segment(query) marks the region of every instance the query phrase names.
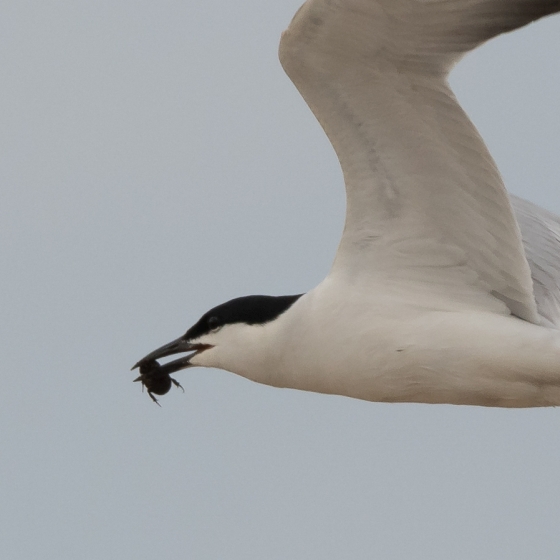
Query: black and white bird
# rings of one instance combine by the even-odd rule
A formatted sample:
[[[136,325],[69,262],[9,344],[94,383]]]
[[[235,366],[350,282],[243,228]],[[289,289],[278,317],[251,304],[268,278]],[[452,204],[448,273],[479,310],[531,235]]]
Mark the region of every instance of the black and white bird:
[[[281,38],[279,60],[315,115],[335,148],[342,167],[347,193],[346,223],[330,275],[308,294],[285,296],[252,296],[235,299],[210,310],[181,337],[151,353],[136,364],[148,390],[172,372],[195,366],[222,368],[261,383],[376,401],[466,404],[507,407],[560,406],[560,218],[506,192],[498,170],[481,137],[459,105],[447,83],[447,74],[463,55],[488,40],[560,10],[560,0],[306,0]],[[156,360],[179,353],[187,354],[161,366]]]

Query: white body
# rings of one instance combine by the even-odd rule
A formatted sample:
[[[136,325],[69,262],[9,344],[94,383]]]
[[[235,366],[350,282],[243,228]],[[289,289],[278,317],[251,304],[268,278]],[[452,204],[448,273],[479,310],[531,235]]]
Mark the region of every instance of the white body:
[[[215,348],[194,357],[193,365],[219,367],[267,385],[343,395],[372,401],[442,403],[510,407],[552,406],[560,404],[560,331],[532,324],[512,316],[481,311],[433,309],[371,285],[357,286],[348,294],[347,284],[330,277],[299,300],[277,320],[263,326],[228,325],[221,332],[201,340],[216,344]]]
[[[290,312],[276,326],[284,331],[277,339],[287,338],[284,369],[276,383],[304,389],[340,394],[375,401],[469,404],[514,407],[560,405],[560,334],[513,317],[478,311],[447,311],[430,309],[394,296],[359,298],[364,292],[337,304],[345,307],[346,312],[338,314],[337,329],[345,328],[348,335],[342,338],[329,332],[329,314],[324,304],[327,300],[336,307],[335,293],[340,292],[335,281],[327,280],[298,303],[302,306],[317,307],[325,312],[325,318],[305,313],[314,323],[298,329],[297,324],[290,324]],[[296,356],[305,356],[306,369],[301,368],[302,359],[292,360]],[[331,316],[337,317],[335,308]]]
[[[261,325],[232,324],[199,340],[214,347],[195,356],[191,364],[218,367],[270,385],[345,395],[374,401],[443,403],[514,407],[560,405],[560,222],[556,217],[521,200],[509,198],[493,160],[478,133],[456,101],[446,82],[447,73],[464,53],[496,35],[560,10],[560,0],[307,0],[281,39],[280,61],[329,136],[342,165],[347,193],[347,209],[344,233],[330,275],[274,321]]]

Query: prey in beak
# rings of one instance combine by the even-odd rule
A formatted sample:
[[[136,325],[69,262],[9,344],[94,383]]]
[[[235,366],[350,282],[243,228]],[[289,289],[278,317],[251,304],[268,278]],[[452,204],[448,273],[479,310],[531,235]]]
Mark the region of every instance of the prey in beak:
[[[180,383],[171,377],[170,374],[177,371],[191,367],[190,359],[197,354],[213,346],[205,344],[191,344],[182,337],[161,347],[147,355],[134,365],[132,369],[139,368],[140,376],[133,380],[136,382],[141,382],[142,386],[146,388],[149,396],[159,406],[161,406],[153,394],[162,395],[167,394],[173,385],[184,390]],[[182,357],[162,365],[156,360],[172,355],[186,352],[191,352],[186,356]]]

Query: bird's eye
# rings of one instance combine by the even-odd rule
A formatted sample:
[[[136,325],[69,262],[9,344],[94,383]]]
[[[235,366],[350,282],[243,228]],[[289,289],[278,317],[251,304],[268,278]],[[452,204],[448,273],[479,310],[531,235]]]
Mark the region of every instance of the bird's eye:
[[[217,317],[213,316],[208,319],[208,327],[209,327],[211,331],[215,332],[219,330],[222,326],[220,321]]]

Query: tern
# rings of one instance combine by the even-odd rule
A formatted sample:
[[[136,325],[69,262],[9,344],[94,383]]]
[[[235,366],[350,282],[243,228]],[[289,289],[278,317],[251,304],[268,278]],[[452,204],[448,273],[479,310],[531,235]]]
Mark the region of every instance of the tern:
[[[169,373],[196,366],[220,368],[264,384],[383,402],[441,403],[505,407],[560,406],[560,218],[528,202],[508,195],[496,166],[481,137],[456,100],[446,80],[451,68],[468,52],[488,40],[560,11],[560,0],[306,0],[280,39],[280,62],[318,120],[335,149],[342,168],[347,196],[346,219],[342,237],[330,273],[317,287],[304,294],[284,296],[249,296],[231,300],[208,311],[181,337],[147,355],[135,365],[151,396],[165,392],[171,387]],[[186,354],[163,365],[156,360],[181,353]]]

